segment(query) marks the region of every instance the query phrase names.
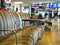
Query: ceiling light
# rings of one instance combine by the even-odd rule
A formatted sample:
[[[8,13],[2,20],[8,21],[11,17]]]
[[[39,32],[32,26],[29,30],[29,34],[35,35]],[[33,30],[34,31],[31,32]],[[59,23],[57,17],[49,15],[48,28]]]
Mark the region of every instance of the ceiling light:
[[[15,2],[15,4],[23,4],[23,2]]]
[[[5,3],[10,3],[12,1],[10,0],[4,0]]]

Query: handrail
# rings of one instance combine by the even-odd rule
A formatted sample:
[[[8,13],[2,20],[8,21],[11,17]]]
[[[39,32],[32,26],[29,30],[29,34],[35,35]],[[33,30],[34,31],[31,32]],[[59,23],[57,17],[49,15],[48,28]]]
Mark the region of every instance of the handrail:
[[[16,32],[17,31],[11,30],[0,30],[1,31],[12,31],[13,33],[14,35],[15,33],[16,41],[16,45],[18,45],[18,38]]]

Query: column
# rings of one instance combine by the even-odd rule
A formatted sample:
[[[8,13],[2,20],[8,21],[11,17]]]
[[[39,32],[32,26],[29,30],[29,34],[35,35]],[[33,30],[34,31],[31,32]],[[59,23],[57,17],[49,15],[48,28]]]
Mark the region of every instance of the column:
[[[3,7],[5,2],[3,1],[5,0],[1,0],[1,9]]]

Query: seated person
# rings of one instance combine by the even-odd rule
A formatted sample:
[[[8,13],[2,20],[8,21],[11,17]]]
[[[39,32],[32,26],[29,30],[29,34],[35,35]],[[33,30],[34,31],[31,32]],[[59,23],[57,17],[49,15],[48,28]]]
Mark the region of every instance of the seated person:
[[[35,14],[35,15],[39,15],[37,11]]]
[[[38,25],[44,25],[44,22],[42,21],[38,21]],[[38,19],[43,19],[42,14],[39,14]]]
[[[39,15],[35,15],[31,18],[34,19],[42,19],[42,15],[40,13]]]
[[[38,19],[42,19],[42,14],[39,14]]]
[[[46,18],[48,14],[46,12],[45,14],[45,18]]]
[[[34,19],[38,19],[38,15],[35,15],[31,18]]]

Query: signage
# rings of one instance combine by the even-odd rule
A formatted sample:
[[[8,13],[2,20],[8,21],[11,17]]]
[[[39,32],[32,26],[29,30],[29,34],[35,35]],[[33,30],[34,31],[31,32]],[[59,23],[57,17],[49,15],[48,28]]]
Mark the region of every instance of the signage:
[[[50,3],[45,6],[48,8],[58,8],[58,6],[59,8],[58,3]]]
[[[44,6],[41,4],[31,4],[31,7],[34,8],[42,8]]]
[[[10,0],[5,0],[5,3],[10,3],[12,1]]]

